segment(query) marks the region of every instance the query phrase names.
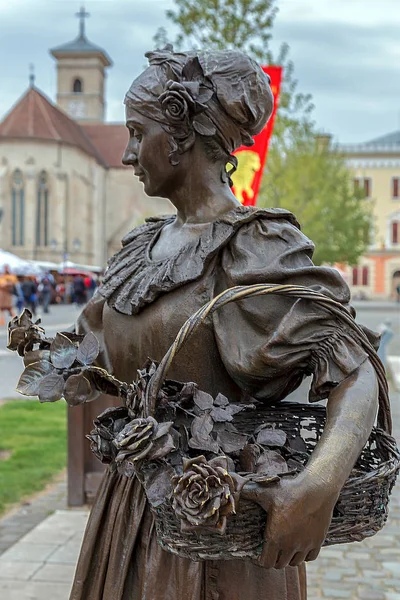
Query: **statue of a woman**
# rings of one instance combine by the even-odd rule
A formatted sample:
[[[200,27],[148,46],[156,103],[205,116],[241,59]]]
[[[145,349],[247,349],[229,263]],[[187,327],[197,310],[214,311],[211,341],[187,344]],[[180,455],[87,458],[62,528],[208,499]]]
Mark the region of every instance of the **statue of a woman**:
[[[93,331],[103,344],[100,363],[122,381],[131,382],[148,357],[160,361],[185,320],[205,303],[230,286],[259,283],[294,284],[313,288],[346,305],[349,301],[349,290],[336,271],[312,264],[313,245],[301,232],[295,217],[285,210],[242,207],[230,191],[230,175],[236,164],[232,152],[241,145],[252,145],[252,136],[260,132],[271,114],[273,101],[267,77],[256,63],[237,51],[175,53],[169,48],[147,54],[151,65],[134,81],[126,96],[126,122],[130,138],[122,163],[132,166],[149,196],[167,197],[176,208],[176,215],[150,219],[123,238],[123,247],[111,260],[101,288],[84,311],[79,322],[80,331]],[[221,392],[234,402],[253,397],[266,403],[281,401],[308,375],[313,375],[310,401],[328,398],[328,415],[325,431],[303,473],[267,488],[248,483],[242,495],[259,503],[268,513],[263,552],[258,562],[243,560],[191,562],[162,550],[157,543],[153,518],[139,480],[107,470],[89,519],[70,600],[302,600],[306,599],[305,561],[315,560],[325,537],[337,497],[371,431],[377,408],[377,386],[375,373],[364,351],[358,346],[344,325],[311,301],[271,296],[233,303],[214,313],[175,359],[169,375],[177,381],[194,381],[213,396]]]

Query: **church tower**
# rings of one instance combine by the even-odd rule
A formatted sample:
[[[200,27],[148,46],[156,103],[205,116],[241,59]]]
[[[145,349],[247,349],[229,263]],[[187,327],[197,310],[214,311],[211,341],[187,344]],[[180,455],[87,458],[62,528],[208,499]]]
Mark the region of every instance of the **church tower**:
[[[76,15],[79,19],[80,25],[78,37],[73,41],[49,50],[57,61],[57,104],[71,117],[81,123],[90,123],[103,122],[105,117],[105,87],[106,67],[112,66],[112,61],[104,50],[93,44],[87,39],[85,32],[85,20],[89,15],[82,6],[80,12]]]

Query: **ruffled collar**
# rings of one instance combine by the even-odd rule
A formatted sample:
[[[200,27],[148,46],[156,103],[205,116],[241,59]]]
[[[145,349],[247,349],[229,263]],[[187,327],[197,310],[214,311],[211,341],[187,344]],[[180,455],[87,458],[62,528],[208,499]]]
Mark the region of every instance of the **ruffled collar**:
[[[133,315],[158,298],[160,294],[168,292],[182,285],[199,279],[203,275],[212,259],[230,240],[242,225],[258,217],[270,219],[282,218],[299,227],[293,214],[283,209],[260,209],[253,207],[238,206],[209,224],[196,240],[190,242],[174,256],[161,260],[152,260],[151,251],[163,227],[175,220],[175,215],[151,218],[128,234],[122,239],[122,249],[111,258],[99,291],[107,300],[109,306],[126,315]]]

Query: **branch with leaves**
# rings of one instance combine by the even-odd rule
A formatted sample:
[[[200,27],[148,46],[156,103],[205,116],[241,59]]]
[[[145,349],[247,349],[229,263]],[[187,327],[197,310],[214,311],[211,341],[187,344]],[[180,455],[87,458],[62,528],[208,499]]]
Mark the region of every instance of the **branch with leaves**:
[[[85,335],[80,335],[70,332],[57,333],[54,339],[46,337],[44,329],[40,325],[40,319],[35,322],[32,321],[32,313],[26,308],[19,317],[15,317],[8,325],[8,349],[16,352],[23,357],[27,366],[20,377],[16,390],[20,393],[27,396],[38,396],[41,402],[53,402],[64,398],[71,407],[93,400],[103,393],[115,396],[127,397],[132,390],[129,385],[116,379],[104,369],[93,365],[99,353],[99,343],[95,335],[90,332]]]

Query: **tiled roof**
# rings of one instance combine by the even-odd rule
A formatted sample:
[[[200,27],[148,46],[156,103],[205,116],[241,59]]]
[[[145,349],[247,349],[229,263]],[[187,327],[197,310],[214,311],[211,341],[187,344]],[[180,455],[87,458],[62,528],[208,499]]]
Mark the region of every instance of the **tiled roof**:
[[[76,122],[54,105],[35,87],[31,87],[15,105],[0,124],[0,138],[11,138],[53,140],[58,141],[76,146],[95,158],[100,164],[104,164],[104,160],[100,153],[81,127]]]
[[[396,145],[400,145],[400,131],[398,131],[376,138],[364,144],[367,146],[385,146],[389,145],[391,146]]]
[[[56,57],[59,55],[72,54],[101,54],[104,61],[105,66],[112,66],[112,60],[105,51],[101,48],[93,44],[83,35],[79,35],[76,39],[72,41],[62,45],[56,47],[50,50],[51,54]]]
[[[107,166],[114,168],[123,167],[121,160],[128,141],[128,132],[124,124],[106,123],[100,124],[82,124],[81,126],[102,157]]]

